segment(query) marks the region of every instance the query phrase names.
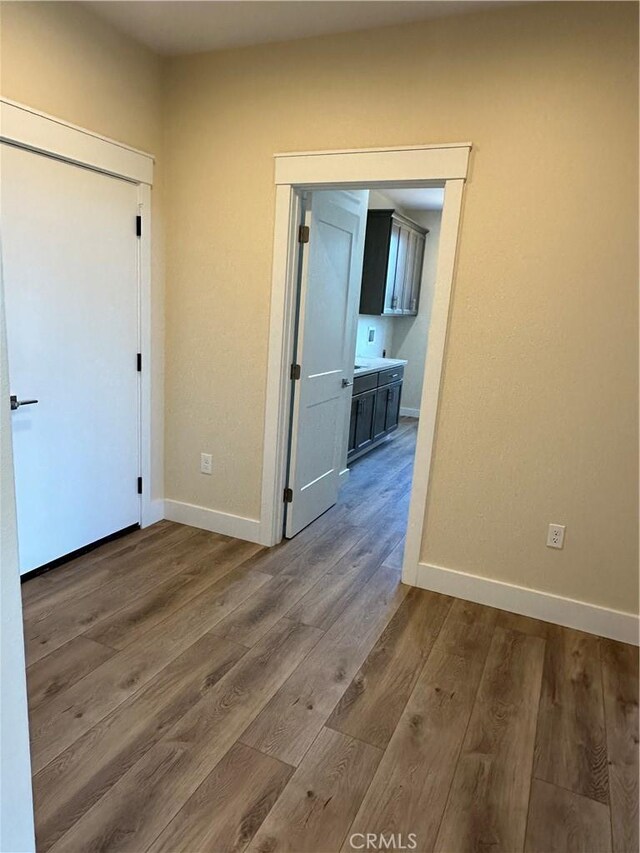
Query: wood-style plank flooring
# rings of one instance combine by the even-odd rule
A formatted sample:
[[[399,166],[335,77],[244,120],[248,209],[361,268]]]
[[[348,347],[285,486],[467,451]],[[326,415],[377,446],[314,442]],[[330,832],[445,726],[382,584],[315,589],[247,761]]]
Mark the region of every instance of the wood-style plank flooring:
[[[399,584],[415,437],[415,423],[404,419],[393,439],[355,463],[337,506],[292,540],[271,550],[168,522],[131,534],[23,585],[38,851],[115,851],[317,853],[374,849],[509,853],[636,853],[638,847],[638,649]]]

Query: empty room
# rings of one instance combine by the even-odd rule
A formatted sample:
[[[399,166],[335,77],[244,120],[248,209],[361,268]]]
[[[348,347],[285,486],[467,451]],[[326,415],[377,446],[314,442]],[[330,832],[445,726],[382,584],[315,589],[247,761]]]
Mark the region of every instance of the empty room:
[[[385,850],[448,853],[638,853],[638,716],[639,574],[638,3],[453,0],[101,0],[90,2],[0,1],[0,853],[161,853],[343,853]]]

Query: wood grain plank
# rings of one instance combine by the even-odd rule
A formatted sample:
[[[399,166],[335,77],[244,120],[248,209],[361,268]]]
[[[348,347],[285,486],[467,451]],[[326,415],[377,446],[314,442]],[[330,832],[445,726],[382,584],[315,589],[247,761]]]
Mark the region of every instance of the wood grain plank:
[[[170,663],[143,688],[132,696],[75,742],[34,777],[34,791],[38,851],[46,851],[132,766],[197,702],[202,699],[242,656],[246,650],[237,644],[206,634]]]
[[[236,743],[229,751],[185,804],[168,826],[148,849],[148,853],[175,853],[179,851],[224,851],[228,853],[241,853],[247,846],[282,792],[293,772],[293,768],[271,757],[266,756],[240,743]]]
[[[451,598],[416,588],[412,588],[342,697],[327,722],[327,726],[357,738],[382,749],[386,748],[420,672],[429,655],[453,601]]]
[[[611,832],[609,810],[606,805],[539,780],[534,779],[532,784],[531,799],[524,853],[611,853]]]
[[[483,675],[434,850],[444,853],[452,851],[490,849],[496,853],[522,850],[524,844],[536,729],[536,719],[541,686],[545,642],[540,638],[496,627]]]
[[[406,451],[404,462],[400,458],[394,461],[394,466],[389,469],[388,479],[377,483],[372,495],[368,494],[368,500],[360,500],[359,504],[350,511],[349,517],[352,524],[372,525],[372,520],[378,518],[383,523],[388,509],[404,499],[408,499],[411,486],[411,477],[413,466],[413,449],[411,448]],[[380,529],[376,527],[372,529]]]
[[[362,587],[379,568],[404,534],[399,526],[393,525],[387,528],[379,530],[377,536],[368,535],[358,541],[333,568],[322,576],[311,588],[287,613],[288,618],[326,630],[331,626],[357,596]]]
[[[31,664],[76,636],[87,631],[97,623],[127,606],[135,596],[142,599],[158,585],[192,565],[194,561],[223,547],[225,543],[203,531],[197,532],[171,547],[154,550],[149,559],[130,567],[131,571],[117,581],[106,585],[99,590],[77,597],[63,607],[44,612],[26,623],[25,640],[27,663]]]
[[[334,531],[343,527],[353,528],[343,512],[342,506],[338,504],[330,509],[290,540],[285,539],[279,544],[264,551],[254,559],[253,568],[273,576],[292,570],[293,564],[306,557],[308,552],[314,553],[316,549],[325,547],[327,538],[333,538]]]
[[[122,571],[123,562],[130,571],[161,547],[168,547],[190,537],[196,532],[193,528],[168,522],[161,522],[157,525],[136,531],[97,548],[93,551],[23,583],[22,588],[24,617],[30,620],[34,619],[45,610],[50,612],[62,606],[67,602],[98,589],[106,583],[114,582]]]
[[[129,645],[152,627],[160,622],[218,581],[225,575],[259,551],[262,546],[240,540],[223,541],[210,549],[202,560],[194,553],[193,562],[186,570],[155,587],[151,593],[136,599],[85,633],[89,638],[121,650]]]
[[[405,541],[403,537],[393,550],[387,557],[384,562],[384,565],[390,568],[402,569],[403,561],[404,557]]]
[[[248,849],[254,853],[310,853],[338,850],[371,780],[382,755],[381,751],[341,733],[324,728],[320,733]]]
[[[33,773],[37,772],[156,675],[163,668],[263,584],[269,581],[270,577],[250,570],[236,569],[196,599],[142,636],[137,643],[115,656],[68,689],[37,707],[31,717],[31,748]]]
[[[497,625],[508,630],[514,630],[531,636],[535,636],[546,639],[552,626],[551,623],[546,622],[506,611],[500,610]]]
[[[246,654],[214,687],[205,698],[197,703],[86,813],[51,849],[89,852],[107,849],[138,852],[146,849],[168,824],[231,747],[243,729],[314,646],[321,634],[318,630],[282,619],[263,640]]]
[[[313,541],[301,557],[296,559],[268,584],[248,599],[215,627],[215,633],[250,647],[256,643],[305,593],[312,586],[360,539],[365,535],[362,530],[343,524],[336,527],[333,536]]]
[[[406,468],[407,485],[403,489],[398,488],[396,494],[388,500],[377,511],[369,513],[366,524],[370,530],[381,530],[391,524],[395,524],[401,527],[403,533],[406,533],[409,507],[412,464]]]
[[[638,719],[638,648],[610,640],[600,639],[601,652],[610,791],[611,818],[613,837],[613,850],[617,853],[635,853],[640,849],[638,804],[639,790],[638,746],[639,742]]]
[[[399,606],[408,590],[400,586],[396,571],[381,567],[362,588],[357,596],[325,635],[301,667],[291,677],[242,736],[242,742],[292,765],[298,765],[382,631]]]
[[[116,652],[111,648],[82,636],[78,636],[38,661],[27,669],[29,707],[32,712],[38,705],[70,687],[90,672],[112,657]]]
[[[373,517],[378,516],[382,508],[391,505],[393,500],[402,500],[410,491],[413,457],[414,442],[408,443],[404,450],[399,442],[393,446],[393,456],[377,457],[378,453],[382,454],[381,448],[371,453],[372,458],[366,460],[366,469],[364,474],[360,474],[357,468],[360,460],[352,466],[349,480],[341,492],[338,506],[351,523],[367,527]]]
[[[445,806],[447,796],[493,634],[497,611],[459,600],[455,600],[399,721],[370,787],[349,833],[372,833],[389,835],[416,833],[417,850],[432,850]],[[352,851],[347,838],[343,850]]]
[[[601,671],[598,638],[558,626],[550,626],[547,640],[534,769],[535,777],[604,803],[608,802],[608,781]]]

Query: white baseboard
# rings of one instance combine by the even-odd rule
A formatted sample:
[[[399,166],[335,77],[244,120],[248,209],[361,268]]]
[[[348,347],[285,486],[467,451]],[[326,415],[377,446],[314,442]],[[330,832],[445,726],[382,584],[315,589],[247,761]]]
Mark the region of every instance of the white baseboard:
[[[143,507],[141,522],[141,528],[145,528],[162,520],[165,518],[165,501],[161,499],[150,501],[147,505]]]
[[[240,539],[261,544],[261,526],[258,520],[217,511],[203,507],[173,500],[164,500],[164,518],[169,520]]]
[[[400,416],[403,417],[419,418],[420,414],[420,409],[407,408],[401,406],[400,411]]]
[[[639,617],[631,613],[623,612],[537,590],[429,564],[418,563],[415,586],[482,604],[634,645],[639,645]]]

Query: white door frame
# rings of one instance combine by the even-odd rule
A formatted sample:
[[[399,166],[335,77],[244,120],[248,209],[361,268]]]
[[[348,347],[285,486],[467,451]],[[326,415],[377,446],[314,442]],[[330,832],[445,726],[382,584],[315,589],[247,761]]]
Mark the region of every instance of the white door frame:
[[[139,458],[143,487],[140,504],[140,525],[145,527],[163,517],[161,501],[152,502],[152,497],[156,484],[152,480],[151,453],[151,367],[152,363],[151,334],[151,188],[153,181],[153,156],[8,99],[0,98],[0,141],[129,181],[138,187],[138,209],[142,219],[142,230],[138,245],[138,349],[142,357],[139,391]]]
[[[288,431],[291,386],[289,371],[292,361],[298,245],[296,235],[301,213],[300,191],[316,189],[362,188],[381,189],[402,186],[442,185],[445,189],[435,288],[430,324],[402,578],[405,583],[415,586],[428,496],[430,469],[432,460],[464,187],[468,171],[471,142],[394,148],[275,154],[276,199],[271,304],[261,503],[261,544],[276,545],[282,538]]]

